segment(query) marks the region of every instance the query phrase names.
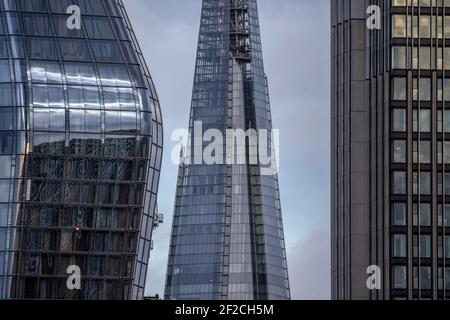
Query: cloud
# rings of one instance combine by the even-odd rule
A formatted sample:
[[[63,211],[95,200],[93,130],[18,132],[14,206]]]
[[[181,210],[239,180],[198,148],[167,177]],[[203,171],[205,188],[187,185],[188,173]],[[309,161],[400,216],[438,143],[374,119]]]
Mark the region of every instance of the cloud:
[[[330,229],[327,222],[325,221],[318,226],[306,237],[298,242],[288,250],[288,264],[290,276],[290,280],[292,299],[299,300],[329,300],[331,297],[331,287],[330,283],[331,271],[330,262],[331,264],[330,247]]]

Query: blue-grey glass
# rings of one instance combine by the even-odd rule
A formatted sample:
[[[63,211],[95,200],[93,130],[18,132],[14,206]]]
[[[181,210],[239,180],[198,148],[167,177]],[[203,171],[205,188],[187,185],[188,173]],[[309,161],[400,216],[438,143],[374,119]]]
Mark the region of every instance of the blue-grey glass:
[[[189,159],[191,164],[182,163],[179,172],[165,295],[167,299],[261,300],[290,299],[290,294],[277,175],[262,175],[262,165],[239,164],[223,165],[192,164],[195,159]],[[203,0],[202,13],[190,119],[190,133],[193,138],[194,122],[202,122],[203,130],[217,129],[225,136],[226,129],[259,129],[272,130],[267,80],[264,71],[256,0]],[[194,155],[194,141],[190,141],[191,151],[184,154]]]
[[[162,123],[158,99],[149,73],[121,0],[0,0],[0,299],[143,299],[157,195],[162,149]],[[79,5],[81,9],[81,30],[69,30],[66,23],[69,16],[66,12],[69,5]],[[66,269],[72,265],[80,267],[82,279],[81,290],[69,290],[66,283],[69,276]]]

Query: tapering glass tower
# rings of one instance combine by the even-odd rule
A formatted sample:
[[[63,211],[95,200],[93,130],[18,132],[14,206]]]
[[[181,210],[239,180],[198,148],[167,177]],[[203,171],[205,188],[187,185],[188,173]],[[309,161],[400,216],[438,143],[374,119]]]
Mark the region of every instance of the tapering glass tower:
[[[153,230],[162,150],[162,133],[161,116],[156,94],[146,65],[121,0],[0,0],[0,299],[142,299]],[[68,286],[70,266],[79,267],[81,277],[81,290]],[[67,22],[75,11],[67,9],[74,5],[80,9],[80,28]]]
[[[290,295],[277,175],[273,172],[266,174],[266,168],[260,163],[237,164],[229,159],[229,148],[223,145],[216,150],[215,156],[226,155],[228,161],[209,163],[203,159],[199,160],[197,149],[199,136],[212,129],[225,135],[228,130],[255,130],[272,132],[272,127],[267,80],[264,71],[256,0],[204,0],[203,4],[191,110],[189,147],[184,151],[184,161],[180,167],[179,172],[165,295],[166,299],[214,299],[218,300],[237,299],[289,299]],[[246,140],[244,153],[240,155],[246,160],[251,159],[250,149],[255,146]],[[209,146],[200,137],[200,146],[204,152]],[[267,146],[272,147],[269,133]]]

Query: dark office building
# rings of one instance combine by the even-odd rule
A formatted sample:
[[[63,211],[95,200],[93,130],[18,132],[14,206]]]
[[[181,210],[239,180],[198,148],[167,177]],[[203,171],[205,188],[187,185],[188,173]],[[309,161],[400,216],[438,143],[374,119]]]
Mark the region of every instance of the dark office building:
[[[334,299],[450,299],[450,0],[402,0],[380,1],[340,0],[331,2],[332,20],[332,268],[332,293]],[[366,270],[370,266],[379,266],[381,279],[379,289],[369,290],[366,282],[369,277]],[[366,22],[369,5],[379,5],[380,29],[370,29]],[[376,14],[376,8],[370,8],[369,13]]]
[[[199,139],[195,133],[196,124],[201,123],[203,133],[212,128],[224,135],[227,130],[248,129],[272,131],[272,127],[267,78],[264,72],[257,6],[257,0],[204,0],[203,4],[191,109],[189,147],[184,150],[183,158],[191,161],[182,162],[179,171],[165,295],[165,299],[185,299],[250,300],[289,299],[290,295],[277,174],[264,174],[266,168],[260,163],[216,162],[210,165],[203,158],[199,161],[195,146]],[[215,155],[227,155],[226,147],[222,145]],[[247,139],[244,159],[249,157],[249,143]],[[200,146],[203,152],[207,147],[204,142]]]
[[[0,0],[0,299],[143,299],[152,232],[156,215],[155,210],[162,150],[162,133],[161,116],[156,92],[121,0]],[[81,273],[81,290],[70,290],[67,284],[69,266],[79,266]],[[76,4],[81,10],[81,28],[69,28],[67,9]]]

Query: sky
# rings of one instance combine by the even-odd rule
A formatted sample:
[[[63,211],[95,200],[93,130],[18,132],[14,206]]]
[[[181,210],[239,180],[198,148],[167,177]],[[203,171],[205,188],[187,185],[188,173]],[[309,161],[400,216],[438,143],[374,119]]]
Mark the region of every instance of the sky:
[[[325,300],[330,299],[330,92],[330,71],[329,0],[258,0],[265,68],[269,83],[273,123],[274,128],[280,130],[280,140],[279,179],[292,299]],[[147,295],[163,295],[167,263],[178,167],[171,160],[172,149],[179,143],[171,140],[172,132],[181,128],[186,129],[188,125],[202,0],[123,0],[148,65],[157,90],[163,115],[165,138],[163,164],[158,199],[159,211],[165,215],[165,223],[153,234],[154,248],[151,254],[146,290]]]

